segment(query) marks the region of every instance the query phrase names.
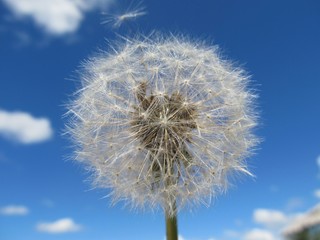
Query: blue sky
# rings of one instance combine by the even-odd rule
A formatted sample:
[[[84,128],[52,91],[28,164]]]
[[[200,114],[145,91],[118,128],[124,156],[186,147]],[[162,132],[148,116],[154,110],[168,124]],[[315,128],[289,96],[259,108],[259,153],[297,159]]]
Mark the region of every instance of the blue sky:
[[[147,1],[140,3],[149,14],[125,21],[118,29],[109,24],[100,24],[110,15],[118,14],[135,5],[129,1],[87,0],[72,1],[66,0],[43,1],[31,0],[0,0],[0,240],[102,240],[148,239],[163,240],[165,235],[164,217],[160,210],[152,213],[131,210],[119,204],[111,207],[109,198],[104,198],[108,190],[92,188],[83,167],[67,159],[72,153],[69,140],[61,136],[65,122],[62,116],[66,111],[64,107],[79,84],[76,70],[82,61],[100,49],[107,49],[107,42],[116,40],[118,34],[131,36],[140,33],[148,33],[155,30],[165,33],[180,33],[220,46],[224,55],[241,65],[248,71],[259,94],[258,104],[261,117],[257,134],[264,140],[254,156],[248,159],[249,168],[256,178],[245,177],[235,178],[227,193],[217,197],[209,208],[203,207],[190,211],[186,209],[179,214],[179,231],[183,240],[280,240],[279,232],[299,213],[304,213],[318,204],[320,197],[320,151],[319,147],[320,117],[320,68],[320,3],[316,0],[285,0],[281,1],[271,0],[215,0],[209,1],[175,0]]]

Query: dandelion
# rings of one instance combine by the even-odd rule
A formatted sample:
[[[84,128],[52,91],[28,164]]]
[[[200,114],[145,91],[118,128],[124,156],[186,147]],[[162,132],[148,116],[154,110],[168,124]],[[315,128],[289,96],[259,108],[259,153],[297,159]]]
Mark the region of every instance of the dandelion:
[[[106,14],[106,16],[104,20],[101,24],[107,24],[113,27],[114,28],[119,28],[124,22],[129,21],[135,20],[137,18],[145,15],[148,13],[145,11],[145,7],[140,4],[142,3],[136,4],[138,5],[128,7],[128,9],[122,13],[118,14]]]
[[[83,66],[82,85],[69,109],[70,121],[67,127],[77,146],[76,159],[86,164],[94,174],[94,182],[97,186],[110,189],[114,203],[122,200],[134,207],[146,207],[155,208],[159,206],[164,210],[166,217],[168,239],[177,239],[177,212],[185,206],[191,207],[200,204],[209,205],[211,198],[227,188],[229,172],[241,172],[249,174],[244,159],[250,155],[252,149],[258,142],[252,131],[256,124],[256,117],[253,107],[255,96],[248,88],[248,77],[242,69],[233,67],[228,61],[220,59],[217,47],[194,42],[182,37],[168,37],[154,36],[149,38],[126,40],[114,47],[112,52],[104,52],[88,60]]]

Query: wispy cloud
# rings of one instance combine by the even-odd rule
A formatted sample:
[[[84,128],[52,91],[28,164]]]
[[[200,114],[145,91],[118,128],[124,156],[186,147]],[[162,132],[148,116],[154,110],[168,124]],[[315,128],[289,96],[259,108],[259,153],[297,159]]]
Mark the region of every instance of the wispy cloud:
[[[15,215],[27,215],[29,213],[29,209],[27,207],[19,205],[10,205],[0,208],[0,215],[14,216]]]
[[[49,119],[43,118],[36,118],[28,113],[24,112],[9,112],[0,110],[0,135],[10,140],[25,144],[28,144],[40,142],[50,139],[53,133]]]
[[[286,222],[287,224],[288,219],[286,215],[280,211],[268,209],[256,209],[255,211],[254,209],[253,217],[255,222],[263,225],[270,228],[277,228],[283,226]]]
[[[310,209],[303,213],[296,214],[289,223],[283,230],[283,234],[288,235],[297,233],[305,229],[311,228],[313,226],[318,226],[320,223],[320,204],[319,204]]]
[[[73,219],[69,218],[65,218],[52,222],[44,222],[37,224],[36,229],[40,232],[44,232],[52,234],[57,234],[61,233],[74,232],[80,231],[82,228],[82,226],[74,222]]]
[[[95,8],[104,8],[111,4],[113,0],[43,0],[23,0],[25,1],[17,0],[3,0],[6,5],[8,6],[18,19],[20,18],[27,17],[31,18],[37,26],[41,27],[46,32],[53,35],[61,35],[74,32],[78,29],[83,19],[86,12]]]
[[[319,204],[310,209],[304,212],[291,212],[275,210],[274,209],[258,208],[253,211],[253,222],[256,224],[250,229],[233,231],[235,230],[225,230],[223,236],[220,240],[232,240],[230,239],[239,240],[280,240],[284,239],[284,236],[288,234],[295,233],[307,227],[313,226],[320,223],[320,204]],[[319,194],[320,199],[320,188],[314,192],[315,195]],[[289,203],[293,200],[289,200],[288,203]],[[295,199],[301,199],[299,198],[292,198]]]
[[[245,234],[243,239],[246,240],[276,240],[275,236],[272,233],[272,232],[262,229],[260,229],[256,228],[249,231]]]

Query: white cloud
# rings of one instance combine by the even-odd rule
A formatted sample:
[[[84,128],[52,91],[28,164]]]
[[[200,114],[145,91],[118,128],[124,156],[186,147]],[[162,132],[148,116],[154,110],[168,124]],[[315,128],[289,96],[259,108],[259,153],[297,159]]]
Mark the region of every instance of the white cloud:
[[[257,223],[263,224],[264,226],[273,228],[274,227],[279,227],[286,223],[288,220],[286,216],[281,212],[276,210],[264,209],[256,209],[253,214],[254,221]]]
[[[314,191],[314,196],[320,199],[320,189],[318,189]]]
[[[246,240],[276,240],[276,239],[273,234],[269,231],[261,229],[253,229],[245,234],[243,239]]]
[[[53,132],[49,120],[45,118],[36,118],[32,116],[28,113],[22,112],[7,112],[0,109],[0,135],[1,135],[11,140],[26,144],[41,142],[47,140],[52,136]]]
[[[24,206],[16,205],[11,205],[7,206],[0,208],[0,215],[5,215],[9,216],[18,215],[27,215],[29,212],[28,208]]]
[[[45,223],[39,223],[36,227],[36,229],[40,232],[44,232],[54,234],[72,232],[76,232],[81,230],[82,229],[81,225],[77,224],[70,218],[64,218],[53,222]]]
[[[178,236],[178,240],[187,240],[185,238],[180,235]]]
[[[30,17],[36,24],[44,29],[48,33],[55,35],[60,35],[75,32],[79,27],[84,17],[85,12],[97,7],[101,8],[106,7],[111,4],[114,0],[40,0],[3,0],[16,16],[21,17]]]
[[[299,232],[303,229],[309,228],[313,226],[318,226],[320,223],[320,204],[318,204],[311,209],[303,213],[296,214],[289,223],[283,230],[282,232],[286,235]]]

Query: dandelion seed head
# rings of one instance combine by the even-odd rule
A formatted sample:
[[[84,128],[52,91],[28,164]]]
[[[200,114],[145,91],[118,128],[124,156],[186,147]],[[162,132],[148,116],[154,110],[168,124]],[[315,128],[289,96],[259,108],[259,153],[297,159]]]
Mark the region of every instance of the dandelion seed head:
[[[251,154],[258,141],[253,132],[256,122],[256,115],[254,111],[254,102],[255,96],[248,86],[249,79],[243,70],[232,66],[229,62],[220,58],[217,47],[211,47],[188,40],[182,37],[171,37],[163,38],[159,36],[149,38],[128,40],[120,44],[113,53],[103,53],[85,62],[82,77],[82,89],[78,91],[74,101],[70,105],[68,130],[77,145],[76,159],[87,165],[94,174],[95,184],[100,187],[110,189],[114,202],[123,200],[135,207],[161,207],[172,215],[187,205],[192,206],[200,204],[209,205],[211,198],[225,190],[228,185],[227,175],[237,172],[249,173],[244,159]]]

